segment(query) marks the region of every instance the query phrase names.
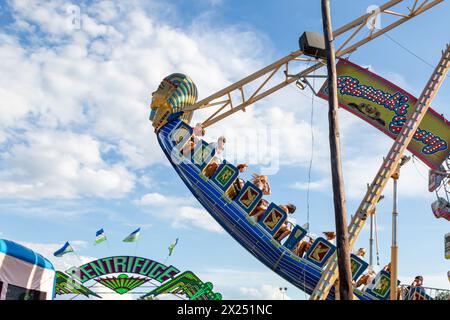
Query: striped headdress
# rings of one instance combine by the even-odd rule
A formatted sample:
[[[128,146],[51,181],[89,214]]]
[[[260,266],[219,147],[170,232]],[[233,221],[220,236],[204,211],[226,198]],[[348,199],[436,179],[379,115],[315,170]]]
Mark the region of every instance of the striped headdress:
[[[185,107],[193,105],[197,100],[198,92],[197,94],[197,89],[193,81],[187,76],[183,74],[179,73],[175,73],[166,77],[163,81],[169,82],[175,89],[172,94],[167,100],[167,101],[172,108],[174,113],[182,111]],[[188,123],[191,121],[193,114],[192,110],[191,112],[184,113],[181,119]]]

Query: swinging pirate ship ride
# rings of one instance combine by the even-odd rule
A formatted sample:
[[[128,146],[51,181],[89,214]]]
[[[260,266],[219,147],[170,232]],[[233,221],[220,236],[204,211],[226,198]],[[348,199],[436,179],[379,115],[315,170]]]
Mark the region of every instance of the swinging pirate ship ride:
[[[153,94],[150,117],[160,146],[175,170],[192,194],[221,226],[248,251],[273,271],[309,295],[311,299],[336,299],[335,284],[337,273],[336,247],[332,243],[321,237],[316,238],[304,256],[300,257],[293,253],[297,244],[308,236],[308,230],[299,225],[291,226],[290,236],[282,243],[275,240],[274,236],[287,218],[286,212],[275,203],[271,203],[260,220],[256,221],[249,216],[263,197],[262,191],[250,181],[246,182],[240,190],[236,190],[235,183],[240,171],[224,159],[212,176],[205,175],[205,170],[215,156],[215,149],[201,138],[187,157],[182,151],[193,137],[193,129],[190,124],[194,110],[216,107],[216,111],[202,123],[204,129],[294,82],[301,90],[309,86],[308,78],[311,73],[325,65],[325,57],[320,46],[314,46],[310,36],[306,33],[300,39],[300,49],[245,78],[197,102],[197,87],[187,75],[176,73],[165,78]],[[376,206],[388,181],[398,168],[403,155],[415,135],[419,125],[427,112],[431,101],[445,77],[450,66],[450,50],[448,44],[437,66],[419,98],[411,107],[396,133],[391,135],[395,142],[388,153],[348,227],[350,249],[352,248],[369,215],[373,214]],[[390,10],[404,0],[394,0],[384,4],[374,11],[368,13],[332,32],[335,38],[348,34],[340,48],[336,50],[336,56],[340,58],[379,36],[439,4],[444,0],[426,1],[415,0],[405,13]],[[383,270],[362,290],[354,289],[354,297],[361,300],[379,300],[388,299],[390,295],[390,273]],[[378,15],[389,15],[396,20],[380,29],[371,28],[370,33],[354,43],[350,43],[365,25],[369,24]],[[449,178],[448,168],[431,166],[430,183],[433,191],[439,188],[443,180]],[[356,255],[351,254],[352,279],[356,281],[368,267],[368,263]],[[409,289],[405,299],[432,299],[423,288],[418,287]],[[314,61],[313,65],[295,74],[289,74],[293,64],[299,61]],[[268,86],[272,79],[282,79],[274,85]],[[438,208],[445,210],[442,199]],[[448,159],[448,147],[443,151]],[[252,87],[258,80],[260,84]],[[373,118],[380,126],[380,121]],[[250,94],[243,93],[250,90]]]

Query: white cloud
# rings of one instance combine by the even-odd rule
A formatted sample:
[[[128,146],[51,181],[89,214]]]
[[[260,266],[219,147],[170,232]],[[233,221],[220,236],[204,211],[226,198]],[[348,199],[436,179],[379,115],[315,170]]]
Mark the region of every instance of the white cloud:
[[[142,198],[137,201],[138,204],[145,205],[149,204],[152,205],[163,205],[169,203],[169,201],[167,197],[162,195],[163,194],[155,193],[151,193],[144,195]]]
[[[255,287],[240,287],[239,289],[242,294],[248,299],[253,300],[289,300],[293,299],[288,295],[288,293],[284,291],[284,287],[281,287],[283,290],[282,292],[279,287],[265,284]]]
[[[308,188],[311,190],[323,190],[329,186],[332,180],[328,179],[320,179],[322,180],[315,181],[311,181],[308,187],[308,182],[296,182],[290,186],[292,187],[290,188],[301,190],[307,190]]]
[[[95,257],[81,255],[77,253],[69,253],[59,258],[54,256],[53,253],[62,247],[63,243],[59,244],[53,243],[38,243],[17,241],[21,244],[27,247],[40,254],[52,262],[56,270],[64,271],[74,266],[79,266],[86,263],[96,259]],[[87,247],[87,242],[80,240],[70,240],[69,242],[73,246],[74,250],[81,250]]]
[[[199,208],[187,206],[184,206],[179,208],[173,216],[172,226],[175,228],[185,228],[191,226],[214,232],[220,233],[224,233],[224,231],[220,225],[210,216],[208,212],[202,208]]]
[[[53,34],[60,34],[69,31],[69,20],[68,16],[65,16],[65,11],[68,5],[64,6],[62,1],[45,2],[37,1],[30,1],[16,0],[11,3],[14,10],[29,21],[39,25],[44,31]]]
[[[122,165],[118,164],[110,165],[103,160],[99,151],[100,143],[88,135],[82,135],[69,132],[51,131],[41,131],[36,130],[32,133],[28,132],[24,137],[27,144],[16,144],[2,157],[9,166],[10,170],[0,172],[0,196],[7,197],[25,197],[29,198],[52,197],[73,198],[81,194],[102,197],[117,197],[131,191],[134,185],[134,176]]]
[[[34,39],[26,47],[11,35],[1,34],[0,56],[7,62],[0,67],[2,74],[6,75],[0,85],[0,98],[8,102],[3,111],[2,124],[10,128],[24,128],[34,132],[28,117],[51,133],[60,125],[74,131],[81,126],[84,135],[99,143],[101,149],[107,147],[121,157],[116,166],[110,164],[105,168],[86,168],[77,185],[66,181],[70,177],[59,175],[61,184],[70,185],[70,190],[58,187],[44,193],[46,177],[43,185],[35,182],[18,183],[16,174],[3,181],[3,194],[9,196],[20,195],[70,197],[78,195],[111,196],[123,195],[133,189],[135,182],[132,171],[165,161],[147,119],[149,94],[164,76],[175,71],[188,73],[197,84],[201,97],[209,94],[240,78],[253,72],[266,63],[268,41],[254,32],[229,26],[224,29],[213,29],[209,15],[197,20],[183,31],[166,24],[157,23],[158,11],[147,13],[138,2],[126,6],[103,1],[81,8],[81,30],[66,30],[67,15],[63,1],[45,5],[36,0],[27,5],[22,1],[12,2],[17,21],[40,27],[47,34],[42,40],[53,40],[53,47],[47,47],[45,42]],[[226,150],[232,156],[234,151],[236,162],[250,161],[254,165],[266,166],[277,157],[277,165],[294,165],[307,166],[311,155],[310,97],[294,88],[288,88],[251,107],[246,113],[240,113],[207,130],[207,139],[213,140],[225,131],[230,141]],[[325,175],[329,175],[326,117],[327,108],[322,100],[316,98],[314,133],[315,142],[314,170]],[[355,167],[355,158],[346,171],[350,198],[359,196],[366,181],[371,179],[368,173],[379,164],[370,153],[358,151],[360,156]],[[361,138],[354,134],[353,124],[361,121],[350,115],[343,115],[342,136],[350,143]],[[253,128],[269,134],[275,128],[278,143],[267,145],[262,140],[255,151],[252,143]],[[0,141],[9,141],[12,146],[10,152],[17,148],[18,138],[0,130]],[[77,158],[82,154],[73,154],[73,161],[62,164],[62,170],[68,172],[84,161]],[[325,178],[321,178],[310,186],[318,191],[323,185]],[[26,172],[29,168],[14,164],[11,169]],[[206,112],[200,111],[195,114],[196,119],[204,118]],[[372,136],[381,135],[372,133],[373,128],[362,128]],[[243,140],[244,130],[248,131],[248,143]],[[357,151],[353,148],[349,149],[351,157]],[[123,186],[117,179],[126,179]],[[98,153],[98,149],[93,151],[93,158]],[[295,187],[303,188],[301,183]],[[304,108],[292,108],[298,105]]]
[[[351,159],[347,159],[344,163],[344,171],[346,191],[350,199],[362,199],[366,192],[367,188],[367,183],[371,183],[382,163],[383,152],[374,152],[375,156],[371,157],[366,155],[360,156],[356,156]],[[431,202],[434,196],[434,194],[428,192],[428,182],[426,177],[428,174],[427,170],[421,165],[417,165],[417,160],[415,165],[411,160],[401,170],[400,179],[398,184],[399,196],[403,198],[423,198]],[[387,185],[384,194],[387,198],[392,195],[392,180]]]
[[[211,281],[214,286],[214,291],[219,292],[223,295],[223,299],[254,299],[258,300],[279,299],[283,299],[283,295],[278,288],[288,288],[284,295],[284,299],[307,299],[307,295],[303,292],[276,274],[269,270],[265,271],[248,269],[212,268],[198,273],[199,277],[205,281]]]
[[[11,215],[20,216],[23,218],[27,219],[31,217],[38,217],[42,219],[48,219],[64,221],[70,221],[75,220],[84,215],[102,214],[111,219],[118,219],[113,212],[94,206],[91,199],[81,202],[76,199],[69,200],[65,199],[48,199],[46,200],[22,199],[18,202],[17,199],[11,199],[0,202],[0,214],[6,216]]]
[[[111,22],[118,18],[119,16],[119,9],[120,11],[119,4],[118,4],[112,1],[100,1],[96,3],[95,3],[87,8],[89,13],[97,20],[101,22],[102,23],[106,23]]]
[[[186,204],[193,204],[195,203],[192,198],[187,198],[170,196],[166,196],[159,193],[149,193],[144,195],[139,199],[135,201],[136,204],[146,206],[148,205],[153,206],[166,206],[170,205],[175,206]]]
[[[211,21],[203,19],[182,30],[160,22],[158,16],[172,10],[170,6],[135,2],[124,5],[102,0],[80,9],[80,29],[71,27],[72,16],[66,2],[22,1],[17,0],[10,3],[15,20],[13,27],[21,29],[25,41],[14,34],[0,33],[0,57],[4,63],[0,67],[0,99],[7,102],[1,104],[0,141],[8,147],[5,154],[9,155],[8,170],[0,172],[2,183],[1,197],[64,197],[89,196],[112,197],[121,196],[132,190],[137,179],[132,172],[157,163],[166,163],[147,119],[151,92],[168,73],[185,72],[193,78],[201,92],[205,94],[230,83],[230,78],[240,77],[252,71],[261,62],[258,58],[264,47],[254,32],[231,28],[224,30],[210,28]],[[54,151],[51,142],[61,141],[63,136],[72,136],[66,149],[60,143]],[[115,153],[114,163],[106,163],[108,156],[98,152],[107,149]],[[86,156],[98,162],[86,163]],[[77,144],[74,139],[79,141],[76,151],[69,149]],[[48,155],[39,150],[44,145]],[[233,50],[222,50],[225,44]],[[39,37],[32,31],[40,29]],[[32,156],[27,162],[26,155]],[[12,162],[12,158],[22,160]],[[87,142],[85,151],[82,145]]]
[[[211,217],[207,211],[202,208],[194,206],[196,203],[193,197],[188,198],[180,197],[168,196],[158,193],[149,193],[142,196],[141,198],[134,201],[135,204],[140,205],[146,208],[151,208],[150,213],[164,219],[171,221],[171,226],[178,229],[183,228],[198,228],[213,232],[221,233],[225,232],[216,221]]]
[[[178,18],[176,10],[170,5],[156,1],[148,3],[138,1],[126,4],[98,0],[88,6],[80,5],[80,29],[71,28],[72,15],[65,1],[11,1],[15,22],[13,26],[26,32],[26,41],[20,41],[15,35],[0,33],[0,57],[4,62],[0,67],[0,99],[8,102],[1,105],[0,143],[7,143],[12,149],[24,141],[10,130],[22,129],[28,137],[38,127],[51,132],[61,127],[90,137],[104,148],[106,144],[118,155],[117,166],[110,164],[107,169],[86,168],[79,184],[74,187],[72,182],[60,181],[70,189],[43,191],[47,178],[43,185],[32,181],[24,183],[17,180],[18,175],[11,175],[3,183],[3,195],[70,197],[78,195],[119,196],[132,190],[135,182],[132,171],[158,163],[166,163],[147,119],[151,92],[166,75],[176,71],[190,75],[197,85],[201,98],[251,73],[270,62],[271,45],[268,39],[255,31],[235,26],[214,27],[214,16],[203,15],[182,29],[172,27],[170,18],[161,22],[160,16]],[[235,160],[241,162],[251,157],[258,159],[255,165],[265,166],[270,159],[278,158],[276,165],[292,165],[307,166],[311,155],[310,97],[291,86],[248,109],[207,130],[207,138],[212,140],[226,130],[231,139],[228,149],[240,150]],[[371,171],[376,169],[387,149],[380,153],[355,147],[369,137],[378,139],[382,134],[374,131],[354,116],[341,112],[343,145],[350,146],[347,155],[353,162],[345,171],[350,198],[360,196]],[[328,142],[326,130],[326,107],[321,99],[315,98],[315,121],[313,129],[315,139],[314,170],[329,177]],[[278,145],[269,145],[266,150],[255,150],[239,143],[244,128],[257,128],[267,131],[277,128]],[[26,172],[29,168],[14,164],[9,170]],[[425,194],[419,188],[407,193],[417,196]],[[205,111],[195,113],[195,119],[205,119]],[[66,163],[67,168],[81,162],[76,154],[72,164]],[[34,27],[41,31],[39,38],[32,31]],[[117,180],[125,178],[125,182],[122,186]],[[59,176],[60,180],[68,180],[67,176]],[[354,167],[356,153],[359,163]],[[269,129],[261,128],[261,124],[268,125]],[[97,181],[92,185],[83,181]],[[220,2],[208,0],[211,5]]]

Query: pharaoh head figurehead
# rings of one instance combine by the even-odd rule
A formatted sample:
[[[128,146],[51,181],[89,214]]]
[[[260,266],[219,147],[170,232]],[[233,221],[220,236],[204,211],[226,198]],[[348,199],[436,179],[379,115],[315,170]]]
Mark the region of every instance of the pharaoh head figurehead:
[[[163,79],[156,91],[152,93],[151,112],[150,117],[156,132],[167,123],[170,116],[179,116],[184,121],[188,123],[191,121],[193,115],[192,111],[184,111],[185,107],[192,106],[197,101],[197,88],[191,79],[184,74],[174,73]]]

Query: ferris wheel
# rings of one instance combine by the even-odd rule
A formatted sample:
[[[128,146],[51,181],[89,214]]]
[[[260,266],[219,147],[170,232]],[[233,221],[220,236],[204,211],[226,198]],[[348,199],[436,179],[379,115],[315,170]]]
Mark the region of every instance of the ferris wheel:
[[[442,218],[450,220],[450,160],[448,157],[438,170],[429,170],[429,184],[428,188],[430,192],[435,192],[437,198],[431,205],[432,211],[436,218]]]

